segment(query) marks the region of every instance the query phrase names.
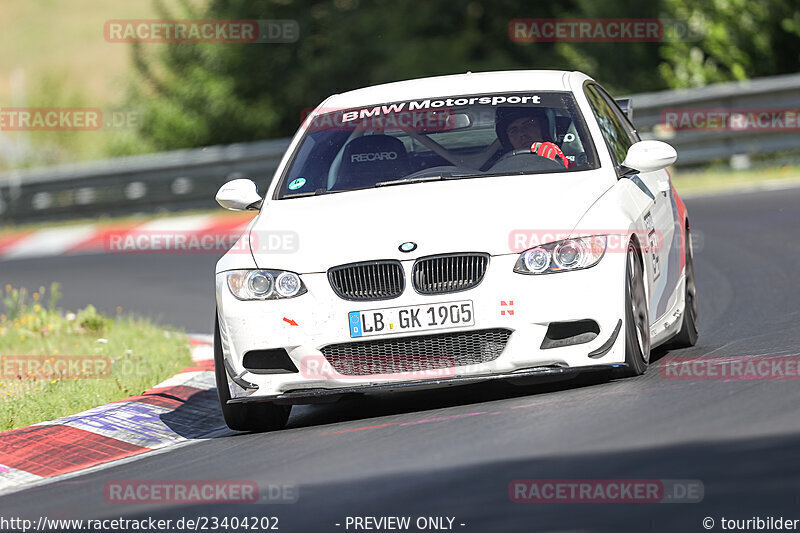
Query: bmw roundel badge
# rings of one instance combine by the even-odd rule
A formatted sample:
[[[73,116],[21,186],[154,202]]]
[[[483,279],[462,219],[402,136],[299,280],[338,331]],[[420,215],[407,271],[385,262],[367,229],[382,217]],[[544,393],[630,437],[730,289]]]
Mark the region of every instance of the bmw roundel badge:
[[[399,246],[399,250],[406,253],[414,251],[417,247],[417,244],[413,242],[404,242]]]

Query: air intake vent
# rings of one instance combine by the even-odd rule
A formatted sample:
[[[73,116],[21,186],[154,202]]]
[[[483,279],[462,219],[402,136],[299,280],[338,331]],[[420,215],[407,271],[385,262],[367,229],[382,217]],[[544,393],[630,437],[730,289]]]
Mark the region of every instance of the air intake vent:
[[[419,293],[428,295],[453,293],[468,290],[480,284],[485,274],[489,261],[489,255],[480,253],[461,253],[426,257],[418,259],[413,266],[412,277],[415,290]]]
[[[390,299],[400,296],[403,292],[405,284],[403,268],[399,261],[389,260],[381,260],[343,265],[331,268],[328,272],[328,277],[330,284],[337,296],[346,300],[357,301],[383,300]]]
[[[293,363],[285,349],[281,348],[276,349],[258,350],[253,350],[246,352],[243,358],[243,366],[252,373],[259,374],[294,373],[299,372]]]
[[[368,375],[426,371],[438,369],[481,364],[495,360],[500,356],[512,331],[505,329],[481,330],[359,342],[351,342],[331,345],[321,348],[322,353],[337,372],[344,375]]]

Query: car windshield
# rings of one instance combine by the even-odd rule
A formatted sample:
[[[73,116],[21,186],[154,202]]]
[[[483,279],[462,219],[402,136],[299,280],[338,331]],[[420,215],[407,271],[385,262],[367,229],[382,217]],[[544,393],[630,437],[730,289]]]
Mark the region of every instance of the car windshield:
[[[352,109],[324,110],[305,122],[303,138],[297,147],[277,189],[275,198],[279,199],[434,180],[471,178],[515,174],[533,174],[567,172],[597,168],[597,158],[572,94],[567,92],[542,92],[538,93],[499,93],[396,102]]]

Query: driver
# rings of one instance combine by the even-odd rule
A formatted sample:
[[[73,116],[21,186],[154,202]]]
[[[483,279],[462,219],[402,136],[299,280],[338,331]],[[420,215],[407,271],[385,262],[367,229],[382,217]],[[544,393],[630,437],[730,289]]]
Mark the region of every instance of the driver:
[[[559,147],[555,144],[551,133],[550,122],[545,110],[541,108],[509,107],[502,107],[497,109],[495,118],[496,132],[505,152],[524,150],[529,150],[537,155],[555,160],[559,158],[565,167],[569,167],[569,163]]]

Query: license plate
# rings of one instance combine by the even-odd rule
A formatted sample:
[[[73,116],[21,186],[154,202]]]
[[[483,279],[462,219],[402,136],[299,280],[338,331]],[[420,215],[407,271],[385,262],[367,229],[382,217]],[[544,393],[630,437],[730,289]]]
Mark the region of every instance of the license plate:
[[[354,311],[348,313],[348,318],[351,337],[363,337],[413,331],[424,331],[474,325],[474,313],[472,300],[399,307]]]

